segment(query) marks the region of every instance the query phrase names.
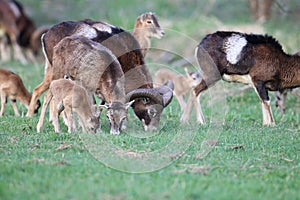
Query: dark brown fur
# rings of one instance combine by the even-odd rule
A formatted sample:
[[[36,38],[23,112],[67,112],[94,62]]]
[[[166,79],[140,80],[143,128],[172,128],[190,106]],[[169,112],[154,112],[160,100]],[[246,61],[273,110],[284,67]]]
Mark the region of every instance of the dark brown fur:
[[[269,102],[268,90],[272,91],[283,90],[287,88],[300,87],[300,57],[286,54],[282,49],[281,45],[272,37],[265,35],[252,35],[235,32],[217,32],[207,35],[200,43],[197,52],[197,58],[204,75],[203,80],[196,86],[194,90],[197,95],[222,78],[224,74],[229,75],[249,75],[251,78],[251,84],[257,92],[269,115],[270,121],[264,119],[264,124],[272,125],[274,123]],[[236,64],[232,64],[227,60],[224,45],[226,39],[233,35],[239,35],[247,40],[247,44],[243,48],[240,54],[240,58]]]

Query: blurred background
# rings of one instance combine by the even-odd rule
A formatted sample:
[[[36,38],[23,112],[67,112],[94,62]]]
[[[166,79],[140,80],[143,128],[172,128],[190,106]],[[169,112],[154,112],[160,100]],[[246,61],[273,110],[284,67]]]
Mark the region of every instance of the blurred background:
[[[160,25],[164,28],[178,32],[192,38],[199,43],[205,34],[219,30],[236,30],[245,32],[260,33],[267,33],[274,36],[282,45],[285,51],[292,53],[300,49],[300,0],[196,0],[152,0],[150,1],[136,0],[125,1],[121,0],[46,0],[39,1],[33,0],[22,0],[25,11],[32,19],[37,26],[48,24],[51,25],[66,20],[78,20],[87,18],[104,21],[128,30],[132,30],[135,20],[139,14],[148,11],[152,11],[156,13],[159,18]],[[190,49],[194,50],[194,46],[190,47],[188,43],[183,41],[177,37],[173,38],[171,33],[161,40],[153,40],[153,43],[159,43],[165,46],[173,46],[180,49],[189,56]]]

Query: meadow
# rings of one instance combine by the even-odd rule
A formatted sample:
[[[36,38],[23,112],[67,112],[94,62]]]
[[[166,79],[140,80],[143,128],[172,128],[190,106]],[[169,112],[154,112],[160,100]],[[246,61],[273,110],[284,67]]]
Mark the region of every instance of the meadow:
[[[144,132],[141,124],[130,109],[128,129],[118,136],[109,135],[109,124],[103,112],[101,119],[101,133],[95,135],[78,132],[68,135],[66,127],[62,125],[63,134],[57,135],[46,118],[44,130],[40,133],[36,132],[38,114],[31,118],[24,117],[27,111],[24,105],[18,104],[23,117],[15,117],[12,108],[8,105],[4,116],[0,118],[0,199],[177,199],[299,199],[300,171],[300,102],[294,96],[288,95],[285,116],[275,107],[274,94],[270,92],[276,127],[266,127],[262,125],[262,115],[259,99],[252,89],[239,93],[240,84],[220,82],[200,97],[207,124],[202,126],[196,124],[195,115],[189,124],[180,124],[180,108],[176,99],[164,110],[158,131],[152,133]],[[289,0],[289,12],[283,14],[275,4],[272,13],[272,19],[264,24],[256,24],[250,17],[247,2],[235,0],[205,1],[188,0],[145,1],[133,0],[129,2],[120,0],[110,1],[83,0],[73,1],[44,0],[37,3],[35,0],[23,0],[23,5],[37,25],[54,24],[63,20],[77,20],[87,18],[105,21],[131,31],[136,17],[146,11],[153,11],[158,15],[160,24],[165,30],[166,36],[160,40],[153,39],[153,44],[146,61],[152,75],[159,67],[167,67],[180,73],[184,73],[183,66],[176,66],[178,60],[186,60],[190,71],[199,69],[193,57],[194,48],[207,33],[222,29],[250,29],[254,33],[261,30],[277,38],[287,53],[292,53],[300,49],[300,16],[295,12],[300,10],[300,3],[296,0]],[[38,65],[31,64],[23,65],[15,61],[1,63],[0,67],[11,70],[19,74],[28,90],[32,91],[43,79],[44,66],[42,58]]]

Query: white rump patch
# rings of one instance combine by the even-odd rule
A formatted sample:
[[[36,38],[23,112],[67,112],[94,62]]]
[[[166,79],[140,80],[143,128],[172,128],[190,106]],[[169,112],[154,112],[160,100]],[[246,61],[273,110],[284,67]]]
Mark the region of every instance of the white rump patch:
[[[230,74],[232,75],[227,74],[223,74],[222,79],[223,77],[223,80],[230,82],[237,82],[249,85],[249,86],[254,87],[254,86],[251,76],[248,74],[244,75]]]
[[[92,39],[96,37],[97,35],[97,34],[96,30],[92,27],[88,25],[81,25],[81,27],[77,29],[75,34],[73,35],[78,36],[83,36],[89,38],[87,39]]]
[[[13,2],[8,2],[9,6],[13,13],[14,13],[15,17],[17,17],[17,18],[21,16],[20,10],[19,9],[15,3]]]
[[[224,48],[226,53],[226,57],[228,61],[232,64],[236,64],[238,62],[240,58],[240,54],[244,46],[246,46],[247,42],[247,41],[243,36],[236,34],[232,34],[232,36],[228,38],[227,39],[224,44]]]
[[[92,25],[92,26],[99,31],[105,32],[112,33],[112,30],[110,25],[109,24],[97,23],[95,24]]]

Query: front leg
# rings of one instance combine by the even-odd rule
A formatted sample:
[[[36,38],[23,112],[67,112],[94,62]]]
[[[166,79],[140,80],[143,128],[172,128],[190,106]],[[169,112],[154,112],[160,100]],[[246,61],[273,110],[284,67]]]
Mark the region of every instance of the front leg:
[[[270,100],[268,94],[268,93],[265,87],[265,83],[263,81],[259,81],[255,82],[253,80],[254,84],[255,90],[259,97],[261,101],[262,109],[263,121],[263,125],[274,126],[275,124],[272,112],[270,105]]]
[[[15,116],[20,116],[20,114],[17,107],[16,103],[16,99],[11,99],[11,103],[15,114]]]

